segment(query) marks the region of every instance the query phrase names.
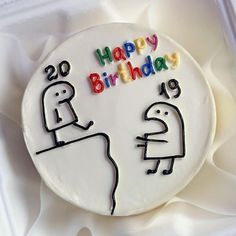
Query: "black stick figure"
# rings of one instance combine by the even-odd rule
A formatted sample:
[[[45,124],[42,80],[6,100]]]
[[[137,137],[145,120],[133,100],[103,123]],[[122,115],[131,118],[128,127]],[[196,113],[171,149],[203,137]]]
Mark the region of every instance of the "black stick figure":
[[[43,119],[45,128],[48,132],[52,132],[54,140],[56,146],[60,146],[64,144],[64,141],[59,141],[57,135],[56,131],[71,124],[83,130],[87,130],[95,123],[91,120],[86,126],[84,126],[78,123],[78,117],[71,103],[71,101],[75,95],[75,90],[73,86],[69,82],[65,81],[60,81],[49,85],[44,89],[42,98],[43,114]]]
[[[156,102],[149,106],[145,112],[144,117],[145,121],[151,121],[160,122],[162,129],[161,131],[148,133],[144,133],[143,137],[139,136],[135,138],[145,143],[136,145],[143,148],[144,148],[144,160],[156,160],[155,169],[147,169],[147,174],[153,174],[157,172],[160,162],[160,160],[165,159],[170,159],[170,164],[168,169],[163,170],[163,175],[168,175],[172,173],[175,159],[178,158],[183,158],[185,155],[185,136],[184,123],[183,118],[179,109],[175,106],[171,104],[164,102]],[[157,143],[163,144],[159,147],[159,152],[154,155],[148,155],[149,145]],[[169,149],[171,144],[176,143],[180,145],[180,149],[174,150],[172,155],[169,154]],[[174,119],[178,122],[178,126],[172,134],[168,135],[171,126],[173,122]],[[172,140],[172,142],[169,141]]]
[[[73,86],[69,82],[65,81],[60,81],[52,84],[46,87],[43,92],[42,98],[43,116],[43,120],[45,128],[48,132],[52,132],[53,134],[55,145],[52,147],[47,148],[37,152],[36,151],[36,155],[49,151],[53,150],[60,147],[69,145],[73,143],[92,138],[98,136],[103,138],[106,144],[106,154],[113,168],[114,174],[114,183],[111,190],[111,215],[113,215],[115,210],[116,204],[116,200],[115,195],[119,180],[119,172],[118,167],[111,155],[111,143],[110,138],[107,134],[102,132],[96,133],[72,140],[66,142],[62,141],[58,141],[56,131],[70,125],[73,125],[83,130],[88,130],[94,123],[93,121],[89,121],[87,125],[85,126],[78,124],[78,117],[71,103],[71,101],[75,95],[75,90]]]

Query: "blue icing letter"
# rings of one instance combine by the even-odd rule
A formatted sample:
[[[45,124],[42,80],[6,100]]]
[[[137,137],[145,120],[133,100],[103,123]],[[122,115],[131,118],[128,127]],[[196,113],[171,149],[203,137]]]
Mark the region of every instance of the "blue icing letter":
[[[146,63],[141,67],[142,71],[145,76],[149,76],[151,74],[155,74],[155,72],[153,66],[152,59],[150,55],[148,55],[146,59],[147,63]]]
[[[131,53],[133,53],[134,52],[136,48],[134,43],[130,42],[126,42],[125,44],[124,42],[124,49],[128,58],[130,57]]]

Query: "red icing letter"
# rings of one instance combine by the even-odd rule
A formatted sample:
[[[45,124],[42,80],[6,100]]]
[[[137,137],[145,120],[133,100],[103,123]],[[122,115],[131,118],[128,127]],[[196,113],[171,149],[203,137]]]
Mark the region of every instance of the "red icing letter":
[[[134,69],[131,63],[132,62],[127,62],[128,67],[133,80],[136,80],[137,75],[140,77],[142,77],[142,73],[140,68],[138,67],[134,67]]]
[[[153,34],[155,35],[146,38],[147,41],[150,45],[151,43],[152,48],[153,46],[153,51],[155,51],[158,45],[158,38],[156,34]]]
[[[104,84],[102,80],[100,80],[100,77],[98,73],[91,73],[89,77],[93,91],[96,93],[100,93],[103,92],[104,88]]]
[[[113,51],[112,53],[114,58],[115,58],[116,61],[120,61],[121,59],[126,60],[125,54],[123,49],[119,47],[116,47]]]

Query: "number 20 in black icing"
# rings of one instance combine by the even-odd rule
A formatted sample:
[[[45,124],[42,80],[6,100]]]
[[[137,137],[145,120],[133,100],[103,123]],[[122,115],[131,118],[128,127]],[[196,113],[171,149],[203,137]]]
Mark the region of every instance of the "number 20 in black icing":
[[[47,79],[50,81],[54,80],[58,78],[58,75],[62,75],[60,76],[65,77],[68,75],[69,75],[71,67],[69,62],[65,60],[61,62],[60,62],[58,66],[58,74],[57,72],[56,74],[57,70],[53,65],[49,65],[44,69],[45,73],[49,74],[47,75]]]

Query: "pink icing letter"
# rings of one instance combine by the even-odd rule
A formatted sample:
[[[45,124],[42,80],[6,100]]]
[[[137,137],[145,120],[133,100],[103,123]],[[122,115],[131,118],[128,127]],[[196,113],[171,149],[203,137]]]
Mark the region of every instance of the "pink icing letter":
[[[153,49],[153,51],[155,51],[158,45],[158,38],[156,34],[153,34],[155,35],[146,38],[147,42],[150,44],[151,44],[151,45]]]

